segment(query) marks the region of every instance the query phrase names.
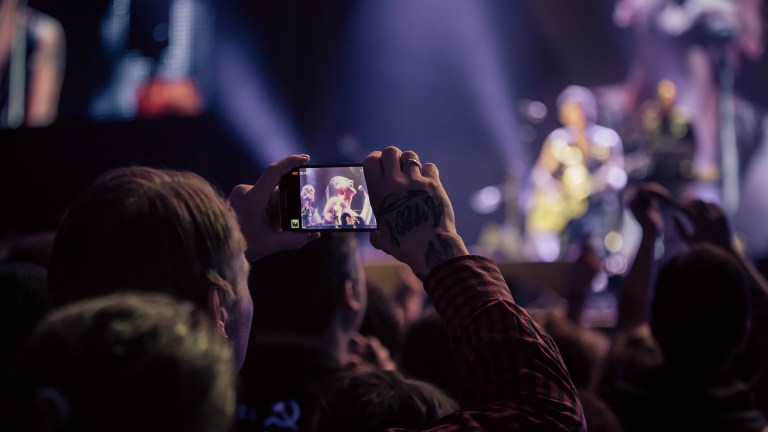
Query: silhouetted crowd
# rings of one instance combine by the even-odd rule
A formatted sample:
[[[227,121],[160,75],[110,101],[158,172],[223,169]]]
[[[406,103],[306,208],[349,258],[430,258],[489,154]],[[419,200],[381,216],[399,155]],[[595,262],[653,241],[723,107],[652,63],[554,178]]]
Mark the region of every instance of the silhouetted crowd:
[[[280,177],[310,158],[294,154],[267,166],[255,185],[237,185],[226,197],[196,173],[132,166],[104,172],[67,210],[56,232],[7,243],[2,251],[0,282],[3,339],[0,430],[14,431],[546,431],[767,431],[768,282],[733,241],[728,219],[717,205],[699,200],[679,201],[658,183],[638,184],[627,205],[642,229],[641,242],[621,285],[616,325],[604,332],[585,325],[585,305],[593,280],[605,264],[586,241],[570,269],[566,308],[534,317],[512,297],[509,282],[491,259],[471,254],[456,228],[452,205],[433,163],[421,163],[417,153],[390,147],[370,154],[363,163],[370,201],[379,229],[370,234],[370,244],[404,264],[398,287],[391,293],[366,278],[355,234],[276,232],[270,219]],[[682,243],[662,249],[672,231]]]

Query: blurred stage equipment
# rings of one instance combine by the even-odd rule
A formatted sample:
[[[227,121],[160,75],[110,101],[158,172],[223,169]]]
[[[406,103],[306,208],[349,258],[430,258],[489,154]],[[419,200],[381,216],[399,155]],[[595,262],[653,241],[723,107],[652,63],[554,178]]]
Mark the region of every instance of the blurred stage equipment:
[[[4,0],[0,5],[0,128],[16,128],[24,126],[36,127],[47,126],[54,122],[58,113],[58,103],[63,80],[65,56],[64,34],[61,24],[56,19],[28,6],[27,0]]]

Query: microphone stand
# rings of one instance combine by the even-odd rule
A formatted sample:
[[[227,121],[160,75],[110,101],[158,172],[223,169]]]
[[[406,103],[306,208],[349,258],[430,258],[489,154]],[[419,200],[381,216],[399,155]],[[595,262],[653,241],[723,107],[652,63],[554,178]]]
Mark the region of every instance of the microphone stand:
[[[723,209],[729,217],[733,216],[738,208],[740,199],[739,180],[740,176],[739,169],[739,151],[737,141],[734,96],[735,79],[733,66],[730,61],[725,43],[718,46],[717,70],[718,76],[719,131],[721,162],[721,180]]]

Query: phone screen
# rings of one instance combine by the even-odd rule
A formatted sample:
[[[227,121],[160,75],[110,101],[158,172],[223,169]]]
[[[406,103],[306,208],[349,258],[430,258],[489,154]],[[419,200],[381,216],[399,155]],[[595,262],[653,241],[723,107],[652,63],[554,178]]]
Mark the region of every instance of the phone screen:
[[[349,231],[374,230],[378,228],[371,208],[362,163],[351,165],[312,165],[297,167],[283,177],[280,184],[281,210],[282,226],[284,230],[299,231],[341,230]]]

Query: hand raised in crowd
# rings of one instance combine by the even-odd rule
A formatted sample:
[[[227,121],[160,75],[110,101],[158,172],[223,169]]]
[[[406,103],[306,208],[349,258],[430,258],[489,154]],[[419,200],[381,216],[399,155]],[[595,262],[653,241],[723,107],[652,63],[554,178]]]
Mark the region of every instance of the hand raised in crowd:
[[[377,370],[396,371],[397,367],[396,363],[391,357],[389,350],[374,336],[368,336],[357,333],[351,337],[348,349],[346,365],[348,369],[362,372],[368,370]]]
[[[281,176],[297,166],[305,164],[309,161],[309,155],[291,155],[269,165],[254,185],[241,184],[234,187],[228,198],[230,205],[235,212],[242,232],[247,244],[245,255],[250,263],[263,257],[280,251],[300,248],[307,243],[320,237],[319,233],[304,233],[282,232],[276,229],[278,198],[277,188]]]
[[[448,197],[440,181],[437,167],[433,163],[420,164],[418,155],[412,151],[403,152],[395,147],[388,147],[381,151],[372,152],[363,162],[373,210],[380,228],[371,234],[371,244],[410,266],[414,273],[423,280],[431,270],[446,260],[454,257],[468,254],[465,244],[456,231],[454,213]]]
[[[707,242],[722,248],[730,252],[734,252],[732,241],[732,233],[726,216],[723,210],[716,204],[712,203],[708,203],[698,199],[694,199],[680,204],[678,206],[680,213],[675,220],[676,227],[681,237],[688,243]]]
[[[581,323],[586,301],[592,289],[592,283],[595,278],[603,269],[603,262],[592,245],[589,237],[585,237],[579,246],[579,255],[573,262],[568,272],[567,307],[567,317],[574,323],[578,325]]]
[[[664,218],[661,210],[660,201],[669,204],[673,203],[671,193],[660,184],[647,182],[649,183],[641,183],[637,188],[629,203],[629,208],[642,229],[644,234],[655,236],[664,231]]]

